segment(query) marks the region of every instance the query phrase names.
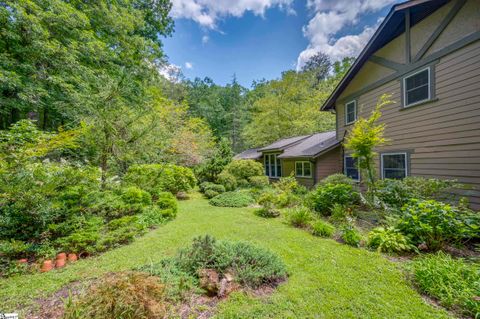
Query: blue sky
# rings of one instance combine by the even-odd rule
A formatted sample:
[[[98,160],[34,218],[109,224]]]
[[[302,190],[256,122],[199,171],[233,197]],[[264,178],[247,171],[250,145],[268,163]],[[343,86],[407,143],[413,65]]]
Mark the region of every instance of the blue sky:
[[[164,48],[171,64],[181,67],[183,74],[188,78],[208,76],[221,85],[231,81],[234,73],[242,85],[249,87],[253,80],[278,78],[283,71],[300,67],[305,60],[317,51],[325,52],[334,60],[358,54],[373,33],[381,18],[386,15],[394,0],[310,0],[304,1],[282,0],[173,0],[172,15],[175,19],[175,31],[172,37],[164,39]]]

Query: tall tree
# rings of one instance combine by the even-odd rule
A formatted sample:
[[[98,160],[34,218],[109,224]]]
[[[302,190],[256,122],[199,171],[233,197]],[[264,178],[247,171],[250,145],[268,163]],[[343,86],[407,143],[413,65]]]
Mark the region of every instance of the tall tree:
[[[330,72],[332,65],[331,61],[328,55],[322,52],[318,52],[312,56],[304,65],[300,71],[307,73],[311,75],[314,86],[318,85],[319,83],[327,78]]]

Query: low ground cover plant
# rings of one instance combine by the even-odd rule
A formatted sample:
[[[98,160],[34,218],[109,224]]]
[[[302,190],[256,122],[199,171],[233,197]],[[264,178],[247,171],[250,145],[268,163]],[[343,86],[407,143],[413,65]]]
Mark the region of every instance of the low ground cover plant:
[[[226,192],[218,195],[210,199],[209,203],[214,206],[225,207],[245,207],[251,205],[255,202],[254,198],[246,191],[235,191],[231,192]]]
[[[336,228],[331,224],[327,222],[320,219],[313,222],[312,221],[311,228],[311,233],[315,236],[323,237],[328,238],[332,237],[335,232]]]
[[[415,246],[411,244],[409,238],[404,235],[397,229],[393,227],[378,227],[369,232],[368,237],[367,246],[380,252],[389,253],[399,253],[411,251],[416,250]]]
[[[309,227],[310,223],[314,218],[312,213],[309,208],[302,206],[298,207],[295,207],[287,210],[286,214],[287,222],[292,226],[301,228],[305,228]]]
[[[344,224],[339,228],[340,232],[340,237],[342,241],[346,244],[350,246],[356,247],[360,247],[362,239],[362,235],[361,234],[355,226],[351,223],[347,224]]]
[[[480,266],[475,263],[469,263],[462,259],[455,259],[445,253],[439,252],[440,253],[418,257],[412,262],[411,267],[415,284],[421,291],[435,298],[444,306],[450,309],[456,310],[465,315],[476,318],[480,315],[480,301],[478,297],[480,294]]]

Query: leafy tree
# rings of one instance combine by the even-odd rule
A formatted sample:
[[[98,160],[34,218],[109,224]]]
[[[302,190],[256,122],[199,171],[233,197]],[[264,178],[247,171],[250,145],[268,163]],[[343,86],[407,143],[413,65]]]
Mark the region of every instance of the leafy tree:
[[[380,98],[375,108],[368,119],[360,117],[355,123],[351,131],[347,136],[344,145],[346,149],[352,151],[352,157],[357,158],[358,166],[361,171],[366,174],[362,175],[367,177],[366,181],[369,191],[372,196],[375,194],[375,183],[376,179],[374,159],[376,155],[375,148],[379,147],[385,144],[388,140],[384,137],[385,123],[379,123],[382,114],[381,112],[381,108],[394,102],[390,99],[391,95],[383,94]]]
[[[332,66],[331,60],[330,60],[329,56],[322,52],[319,52],[314,55],[306,62],[302,68],[302,72],[309,73],[313,78],[314,86],[318,85],[321,81],[326,79],[328,76]]]
[[[96,92],[97,88],[120,82],[126,73],[133,79],[130,92],[134,98],[145,93],[145,80],[154,78],[158,74],[157,67],[162,63],[164,58],[159,35],[165,36],[171,34],[174,22],[168,15],[172,4],[166,0],[85,1],[81,0],[64,1],[60,0],[7,0],[0,2],[0,91],[0,128],[7,128],[9,124],[26,117],[37,118],[40,127],[44,129],[56,128],[60,125],[74,122],[83,116],[85,106]]]
[[[232,160],[233,154],[229,141],[226,139],[221,139],[217,145],[214,151],[212,156],[201,165],[196,168],[195,172],[199,181],[202,182],[217,182],[217,177],[223,170]]]

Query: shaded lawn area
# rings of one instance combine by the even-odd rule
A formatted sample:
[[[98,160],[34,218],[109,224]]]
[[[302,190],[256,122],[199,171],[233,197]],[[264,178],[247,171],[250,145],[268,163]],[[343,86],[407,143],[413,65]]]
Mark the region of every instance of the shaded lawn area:
[[[426,303],[416,291],[410,287],[398,265],[375,253],[342,245],[332,240],[317,238],[304,231],[287,226],[279,219],[264,219],[253,215],[252,209],[212,207],[197,195],[194,199],[181,202],[177,219],[138,239],[133,244],[110,251],[98,257],[82,260],[61,270],[0,280],[0,311],[13,312],[30,303],[36,298],[47,296],[70,282],[95,277],[107,272],[125,270],[153,261],[157,261],[176,252],[177,248],[190,244],[193,237],[208,233],[219,239],[245,240],[272,250],[281,256],[287,265],[290,276],[287,282],[283,284],[270,297],[254,298],[242,293],[235,293],[219,305],[217,317],[224,318],[449,318],[449,314]]]

